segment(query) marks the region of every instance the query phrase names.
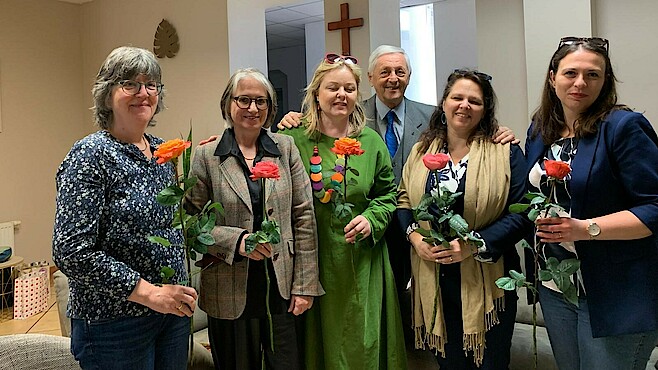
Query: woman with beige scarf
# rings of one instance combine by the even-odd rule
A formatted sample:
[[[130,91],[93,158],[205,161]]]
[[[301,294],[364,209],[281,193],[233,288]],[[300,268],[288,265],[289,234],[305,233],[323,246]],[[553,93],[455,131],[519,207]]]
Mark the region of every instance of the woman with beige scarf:
[[[519,257],[514,246],[529,226],[526,216],[508,213],[509,204],[521,201],[525,190],[525,161],[521,149],[516,145],[493,143],[491,138],[499,126],[495,117],[496,98],[490,82],[491,77],[478,71],[457,70],[449,76],[442,100],[431,118],[428,128],[414,147],[404,168],[399,190],[400,221],[411,244],[413,307],[412,320],[415,332],[416,348],[429,348],[434,350],[441,369],[508,369],[517,298],[515,291],[505,292],[496,287],[495,281],[512,269],[520,271]],[[438,172],[439,185],[454,193],[462,192],[452,207],[453,212],[462,215],[476,235],[484,241],[483,245],[477,246],[459,239],[450,240],[450,248],[427,244],[417,229],[437,227],[426,222],[416,223],[412,209],[418,205],[423,195],[437,186],[435,176],[431,176],[422,159],[424,154],[446,153],[450,159],[445,167]],[[429,212],[439,217],[437,207],[430,207]]]

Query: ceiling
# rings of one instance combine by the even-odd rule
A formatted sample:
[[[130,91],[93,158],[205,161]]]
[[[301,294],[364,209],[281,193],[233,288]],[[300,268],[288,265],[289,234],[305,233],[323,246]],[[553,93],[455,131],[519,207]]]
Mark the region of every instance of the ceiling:
[[[301,46],[305,45],[305,24],[324,20],[324,5],[322,0],[312,0],[300,4],[283,6],[279,6],[267,9],[265,13],[267,41],[268,49],[275,49],[294,46]]]
[[[324,4],[323,0],[302,0],[294,5],[278,6],[267,9],[265,13],[268,50],[296,46],[301,46],[305,45],[305,24],[324,20]],[[400,8],[404,7],[420,5],[443,0],[400,0]]]

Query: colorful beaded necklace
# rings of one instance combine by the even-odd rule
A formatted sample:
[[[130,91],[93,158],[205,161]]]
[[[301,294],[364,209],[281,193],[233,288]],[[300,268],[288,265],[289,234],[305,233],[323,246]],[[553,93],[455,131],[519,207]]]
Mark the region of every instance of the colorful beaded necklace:
[[[321,203],[327,203],[332,199],[332,195],[335,191],[335,188],[339,188],[344,179],[345,171],[345,160],[344,155],[338,155],[333,169],[335,173],[331,176],[331,180],[326,186],[323,181],[322,166],[322,158],[319,154],[317,143],[313,150],[313,154],[309,160],[310,164],[310,178],[315,197],[319,199]]]

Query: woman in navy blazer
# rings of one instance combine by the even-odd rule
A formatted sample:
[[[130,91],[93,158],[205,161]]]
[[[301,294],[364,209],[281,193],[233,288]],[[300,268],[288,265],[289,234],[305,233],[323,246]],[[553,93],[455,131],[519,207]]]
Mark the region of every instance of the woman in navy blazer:
[[[573,171],[557,190],[556,199],[567,211],[559,217],[537,219],[537,236],[544,245],[539,251],[544,257],[577,258],[581,261],[581,269],[573,278],[579,293],[579,306],[567,303],[555,285],[548,283],[539,288],[539,295],[553,351],[560,369],[644,369],[658,338],[658,252],[656,235],[658,231],[658,137],[646,117],[617,104],[616,83],[608,53],[608,41],[600,38],[580,38],[568,37],[562,39],[550,62],[543,91],[541,105],[534,114],[526,145],[530,189],[548,194],[549,189],[543,163],[545,159],[569,162]]]

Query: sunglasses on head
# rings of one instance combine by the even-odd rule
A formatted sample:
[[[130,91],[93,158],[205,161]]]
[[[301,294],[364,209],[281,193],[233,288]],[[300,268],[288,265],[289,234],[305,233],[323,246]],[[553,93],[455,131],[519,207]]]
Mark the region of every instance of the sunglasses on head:
[[[606,39],[598,37],[562,37],[559,42],[558,49],[559,49],[566,45],[569,45],[587,44],[591,46],[603,49],[607,54],[609,46],[609,41]]]
[[[487,74],[476,70],[460,69],[455,69],[452,74],[458,74],[456,75],[464,76],[470,73],[475,75],[479,78],[486,81],[491,81],[493,77]]]
[[[346,56],[340,55],[333,53],[327,53],[324,59],[327,63],[332,64],[342,62],[346,64],[358,64],[358,60],[354,57],[350,56]]]

